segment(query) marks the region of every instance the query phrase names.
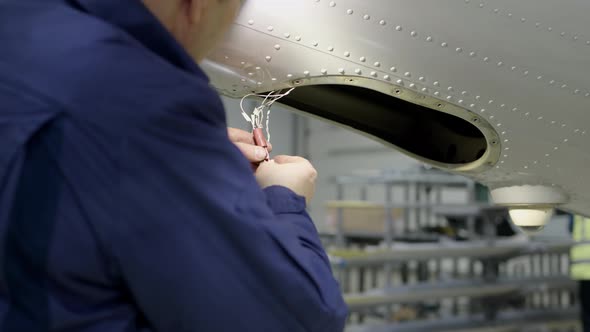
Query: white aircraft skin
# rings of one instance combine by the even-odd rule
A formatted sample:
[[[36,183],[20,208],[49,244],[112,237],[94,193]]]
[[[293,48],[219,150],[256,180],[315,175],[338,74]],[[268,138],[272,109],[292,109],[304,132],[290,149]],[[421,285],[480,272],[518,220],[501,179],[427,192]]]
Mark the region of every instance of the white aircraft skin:
[[[224,44],[211,55],[205,66],[214,86],[224,95],[239,98],[251,92],[261,93],[293,87],[297,88],[327,84],[339,84],[366,88],[463,119],[478,128],[485,139],[486,152],[477,159],[459,163],[430,159],[413,150],[398,146],[401,151],[439,168],[472,178],[490,187],[496,203],[537,208],[556,206],[575,213],[590,215],[590,154],[588,129],[590,118],[590,2],[579,0],[424,0],[420,1],[378,0],[248,0]],[[420,136],[407,138],[422,144]],[[311,105],[323,98],[316,99],[304,101]],[[394,143],[376,135],[386,143]]]

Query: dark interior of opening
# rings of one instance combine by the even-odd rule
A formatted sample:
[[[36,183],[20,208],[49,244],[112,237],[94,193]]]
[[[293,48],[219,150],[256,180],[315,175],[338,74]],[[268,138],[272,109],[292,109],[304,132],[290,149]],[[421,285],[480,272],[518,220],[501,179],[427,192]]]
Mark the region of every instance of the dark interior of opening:
[[[485,138],[479,129],[469,122],[452,115],[416,104],[369,89],[343,85],[314,85],[295,88],[288,97],[282,98],[280,102],[305,112],[310,113],[354,128],[386,141],[407,151],[433,161],[449,164],[465,164],[478,160],[485,153],[487,146]]]

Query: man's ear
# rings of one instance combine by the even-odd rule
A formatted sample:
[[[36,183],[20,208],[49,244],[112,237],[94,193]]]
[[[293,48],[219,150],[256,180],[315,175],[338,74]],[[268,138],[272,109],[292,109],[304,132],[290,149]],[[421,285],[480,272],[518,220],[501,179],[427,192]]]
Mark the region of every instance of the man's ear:
[[[184,0],[185,4],[185,8],[187,9],[187,13],[190,24],[199,24],[201,21],[207,8],[210,4],[209,5],[210,0]]]

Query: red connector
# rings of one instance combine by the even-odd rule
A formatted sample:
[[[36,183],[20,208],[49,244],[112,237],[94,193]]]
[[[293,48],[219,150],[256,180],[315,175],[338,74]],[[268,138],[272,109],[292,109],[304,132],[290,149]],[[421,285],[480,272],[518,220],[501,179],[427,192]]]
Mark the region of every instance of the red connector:
[[[258,128],[254,129],[253,134],[254,141],[257,146],[264,147],[266,151],[266,156],[265,161],[269,161],[270,157],[270,155],[268,149],[268,144],[264,135],[263,130],[262,128]]]

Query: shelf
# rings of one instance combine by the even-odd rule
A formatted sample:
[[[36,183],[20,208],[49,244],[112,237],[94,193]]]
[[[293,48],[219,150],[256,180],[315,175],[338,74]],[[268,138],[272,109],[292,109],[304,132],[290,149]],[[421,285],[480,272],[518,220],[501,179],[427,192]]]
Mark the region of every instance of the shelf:
[[[378,306],[397,303],[416,303],[438,299],[455,298],[461,297],[480,298],[491,297],[513,293],[524,293],[538,291],[561,290],[574,290],[578,284],[567,277],[538,277],[536,278],[512,279],[499,279],[495,281],[474,280],[472,281],[458,281],[431,283],[423,283],[391,288],[384,290],[376,290],[367,292],[360,294],[351,294],[345,295],[345,300],[351,311],[356,312]]]
[[[513,257],[527,254],[546,253],[567,253],[573,243],[568,240],[546,242],[542,241],[531,241],[520,237],[515,239],[498,239],[457,242],[453,241],[443,241],[435,243],[414,243],[410,244],[400,243],[394,243],[390,249],[379,249],[374,251],[362,250],[352,250],[342,249],[329,251],[329,256],[333,267],[338,268],[379,265],[386,263],[401,262],[412,260],[428,260],[440,258],[492,258]]]
[[[566,309],[536,310],[500,312],[494,321],[487,320],[482,315],[415,322],[401,323],[382,325],[349,326],[345,332],[429,332],[433,331],[442,332],[489,332],[520,331],[537,328],[542,331],[548,331],[552,329],[580,328],[579,315],[579,308]]]

